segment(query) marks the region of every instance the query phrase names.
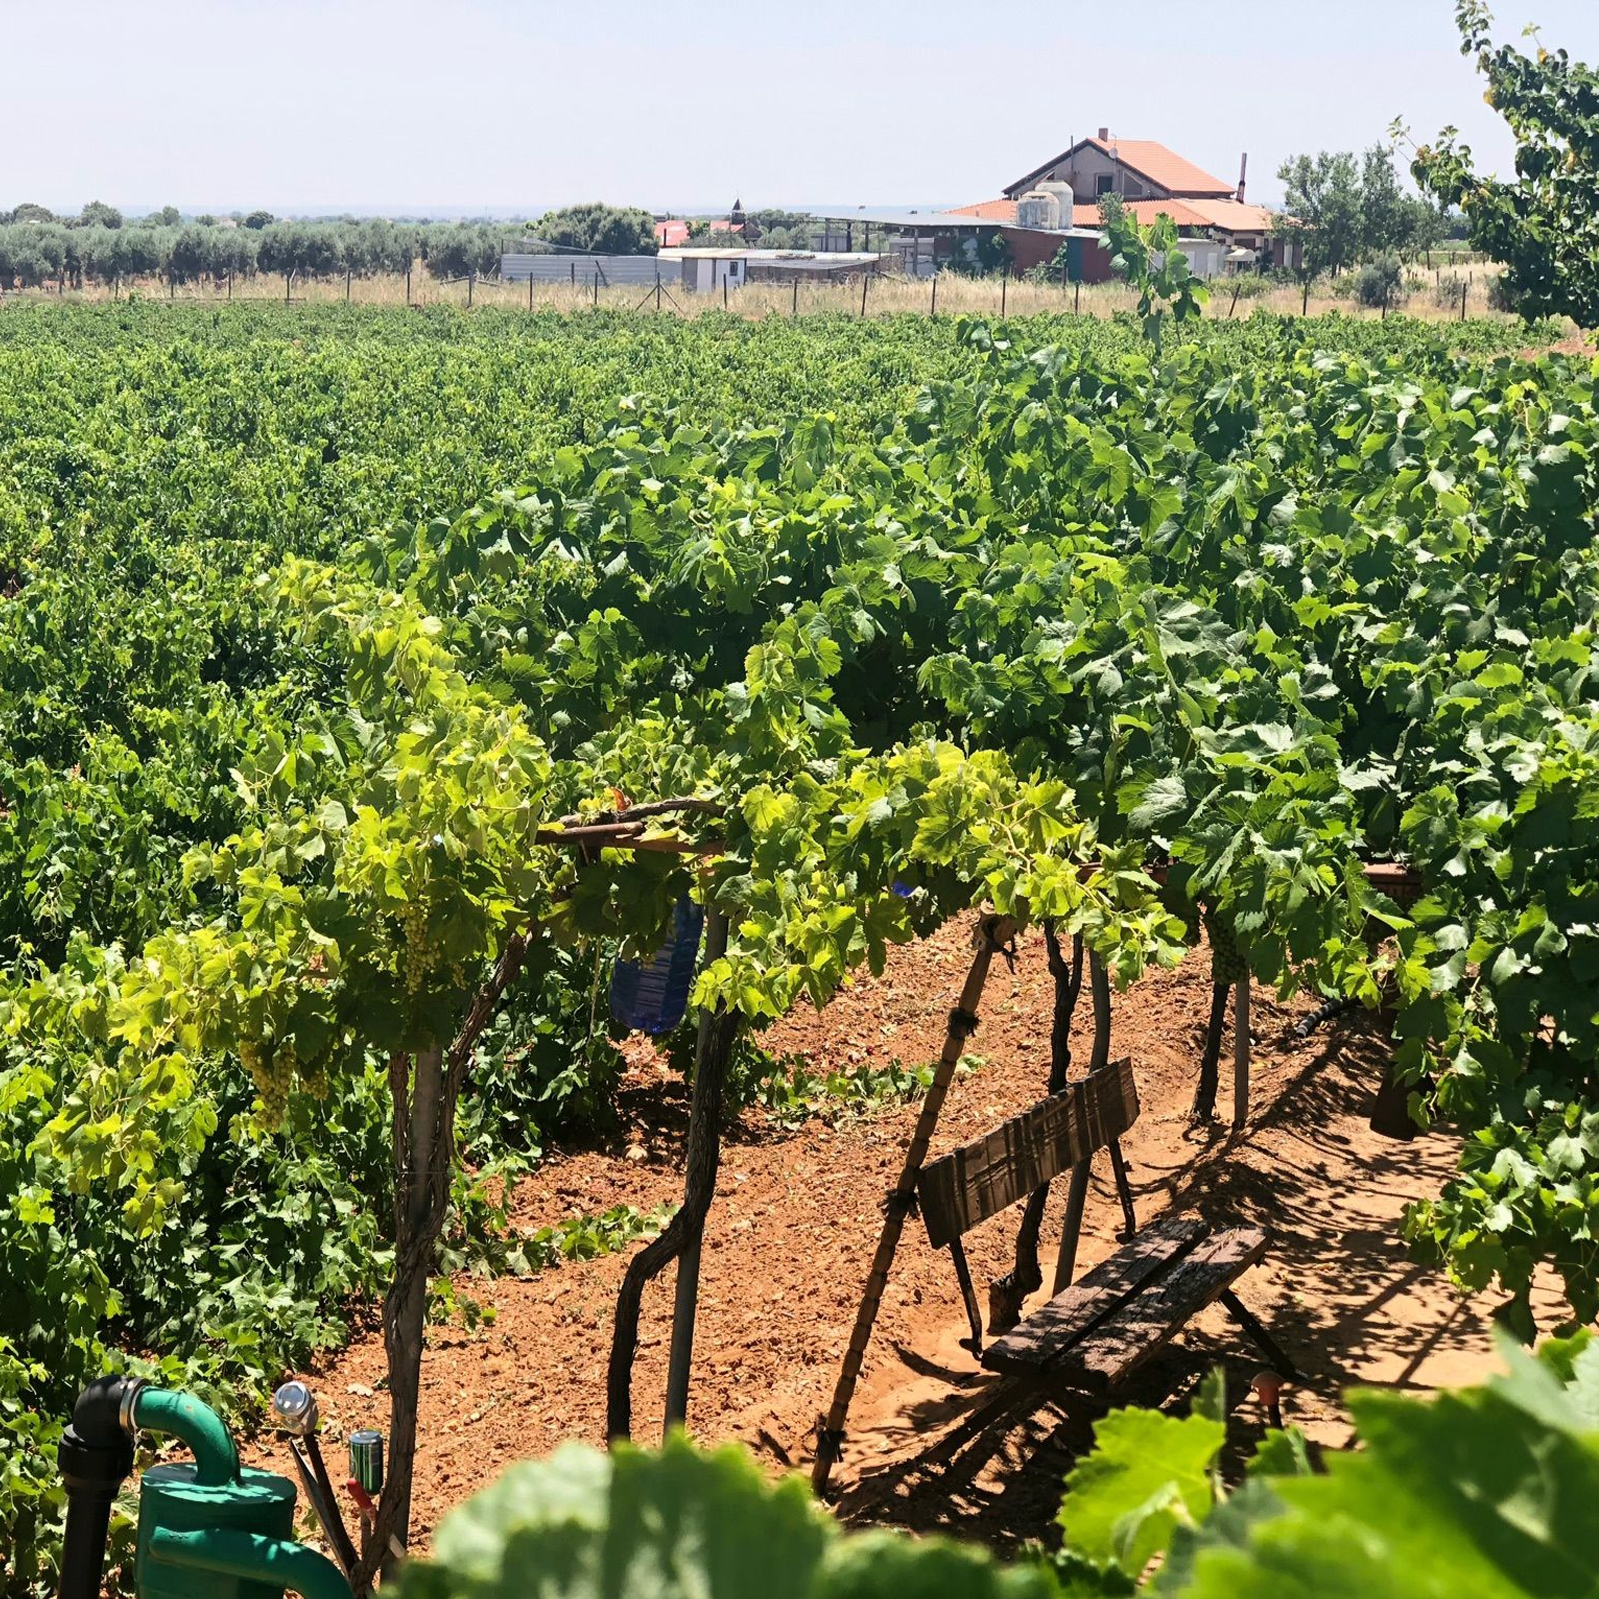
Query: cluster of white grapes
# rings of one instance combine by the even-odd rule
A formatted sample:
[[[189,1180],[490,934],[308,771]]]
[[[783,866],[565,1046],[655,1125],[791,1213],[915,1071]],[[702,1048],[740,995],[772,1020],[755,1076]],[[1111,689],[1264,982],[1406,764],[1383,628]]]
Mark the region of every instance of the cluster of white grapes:
[[[240,1057],[253,1082],[260,1104],[259,1120],[264,1126],[277,1127],[282,1126],[287,1114],[289,1094],[295,1079],[297,1060],[291,1048],[274,1048],[257,1043],[241,1044],[239,1051]]]
[[[407,901],[399,914],[404,939],[402,957],[407,993],[414,997],[422,990],[435,963],[435,953],[428,935],[428,919],[425,907],[415,899]]]

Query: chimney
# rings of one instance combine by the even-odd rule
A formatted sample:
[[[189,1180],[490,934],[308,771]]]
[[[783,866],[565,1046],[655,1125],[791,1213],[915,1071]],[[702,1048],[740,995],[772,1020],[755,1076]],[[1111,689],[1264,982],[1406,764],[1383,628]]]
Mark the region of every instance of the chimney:
[[[1241,158],[1240,176],[1236,194],[1236,198],[1239,203],[1244,203],[1246,194],[1247,164],[1248,157],[1246,151]]]
[[[1109,131],[1108,127],[1100,127],[1098,131],[1098,141],[1103,144],[1109,142]]]

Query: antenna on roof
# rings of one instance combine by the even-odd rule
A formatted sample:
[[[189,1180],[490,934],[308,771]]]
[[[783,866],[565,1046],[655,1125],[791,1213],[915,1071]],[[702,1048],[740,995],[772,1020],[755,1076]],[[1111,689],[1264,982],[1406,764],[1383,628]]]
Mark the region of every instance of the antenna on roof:
[[[1245,203],[1248,155],[1246,151],[1242,156],[1239,181],[1236,194],[1236,198],[1239,203]]]

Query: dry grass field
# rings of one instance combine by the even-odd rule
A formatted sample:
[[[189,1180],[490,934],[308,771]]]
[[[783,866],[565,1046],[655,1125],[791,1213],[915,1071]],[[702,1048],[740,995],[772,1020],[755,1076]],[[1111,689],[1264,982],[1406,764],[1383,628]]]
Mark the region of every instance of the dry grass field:
[[[1121,283],[1074,286],[1014,279],[972,278],[944,272],[935,282],[890,274],[873,278],[865,287],[865,314],[888,314],[1025,315],[1072,312],[1105,318],[1135,308],[1137,296]],[[443,283],[418,270],[409,282],[401,275],[297,281],[292,287],[293,301],[396,306],[441,304],[570,312],[598,305],[609,310],[655,308],[655,290],[632,285],[599,288],[597,299],[590,286],[534,285],[530,302],[528,286],[485,278]],[[755,283],[728,295],[727,310],[746,318],[799,314],[860,314],[864,303],[860,279],[840,283],[801,285]],[[1461,319],[1460,301],[1448,287],[1451,280],[1466,282],[1466,314],[1475,319],[1514,320],[1489,307],[1487,285],[1494,268],[1477,265],[1467,268],[1440,267],[1396,309],[1423,320],[1441,322]],[[1301,314],[1301,292],[1294,286],[1267,286],[1260,293],[1249,279],[1235,298],[1236,283],[1224,279],[1215,281],[1206,314],[1212,318],[1247,317],[1258,308],[1285,315]],[[229,300],[227,288],[207,282],[170,286],[153,278],[122,289],[121,296],[215,304]],[[660,310],[687,316],[723,311],[723,296],[690,294],[663,272]],[[1318,283],[1307,304],[1310,315],[1334,312],[1376,320],[1382,313],[1359,306],[1351,293],[1334,294]],[[0,295],[0,300],[108,301],[113,290],[96,285],[79,290],[34,289]],[[233,283],[231,298],[241,301],[284,301],[282,278],[262,275]]]

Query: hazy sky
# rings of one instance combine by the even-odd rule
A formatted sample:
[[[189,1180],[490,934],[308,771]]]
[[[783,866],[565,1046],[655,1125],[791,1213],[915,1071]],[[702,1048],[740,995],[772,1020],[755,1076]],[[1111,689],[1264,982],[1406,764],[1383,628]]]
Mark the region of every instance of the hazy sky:
[[[1456,44],[1452,0],[1016,0],[806,0],[806,4],[689,0],[429,0],[124,1],[0,0],[0,96],[8,132],[0,148],[0,208],[26,199],[73,209],[94,196],[126,207],[465,210],[601,199],[659,208],[820,203],[959,203],[984,198],[1102,124],[1124,137],[1159,139],[1230,182],[1249,151],[1252,199],[1276,200],[1278,163],[1298,150],[1363,147],[1403,115],[1420,137],[1456,122],[1490,165],[1508,166],[1509,144]],[[1599,0],[1497,0],[1506,37],[1537,19],[1547,44],[1599,60]]]

